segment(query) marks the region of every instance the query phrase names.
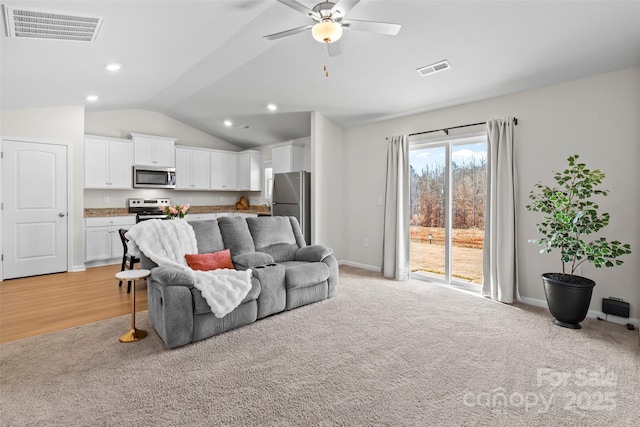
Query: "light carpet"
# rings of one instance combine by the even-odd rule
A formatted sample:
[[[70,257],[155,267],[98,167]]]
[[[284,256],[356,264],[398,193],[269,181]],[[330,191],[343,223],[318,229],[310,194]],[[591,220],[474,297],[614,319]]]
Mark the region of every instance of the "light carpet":
[[[138,313],[138,327],[149,331],[149,337],[139,342],[121,345],[117,338],[130,327],[127,316],[1,345],[0,371],[1,425],[70,426],[228,425],[233,426],[571,426],[640,426],[640,379],[638,334],[616,324],[585,319],[582,330],[569,330],[552,325],[548,311],[528,306],[508,306],[452,289],[420,281],[398,282],[387,280],[374,273],[349,267],[341,267],[338,297],[290,311],[182,348],[167,351],[152,329],[146,312]]]

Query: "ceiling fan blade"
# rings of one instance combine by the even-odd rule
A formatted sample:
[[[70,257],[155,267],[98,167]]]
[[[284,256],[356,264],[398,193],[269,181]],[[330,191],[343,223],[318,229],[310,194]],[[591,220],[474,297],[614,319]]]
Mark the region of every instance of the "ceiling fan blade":
[[[305,15],[313,18],[319,20],[321,19],[320,15],[317,13],[298,2],[294,0],[276,0],[281,3]]]
[[[372,21],[368,21],[354,20],[350,19],[347,21],[343,21],[342,26],[351,30],[362,31],[367,32],[371,32],[388,35],[396,35],[401,28],[401,24],[378,22]]]
[[[361,1],[359,0],[340,0],[335,4],[331,10],[331,15],[333,16],[335,14],[342,18],[344,18],[347,13],[355,6]]]
[[[274,40],[278,39],[299,33],[303,32],[312,28],[312,25],[308,25],[300,27],[276,33],[269,35],[263,36],[263,38],[270,40]]]
[[[339,43],[337,42],[333,42],[335,43],[326,43],[329,57],[333,57],[341,55],[342,51]]]

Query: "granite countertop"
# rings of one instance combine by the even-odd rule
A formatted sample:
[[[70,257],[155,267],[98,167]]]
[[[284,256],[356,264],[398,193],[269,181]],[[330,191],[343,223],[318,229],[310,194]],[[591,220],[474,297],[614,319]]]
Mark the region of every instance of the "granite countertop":
[[[213,205],[211,206],[191,206],[189,210],[189,214],[216,213],[227,213],[231,212],[236,213],[269,214],[271,213],[270,207],[261,205],[248,207],[250,208],[243,210],[236,209],[235,205]],[[125,216],[136,215],[129,212],[127,208],[86,208],[84,211],[84,218],[101,217]]]

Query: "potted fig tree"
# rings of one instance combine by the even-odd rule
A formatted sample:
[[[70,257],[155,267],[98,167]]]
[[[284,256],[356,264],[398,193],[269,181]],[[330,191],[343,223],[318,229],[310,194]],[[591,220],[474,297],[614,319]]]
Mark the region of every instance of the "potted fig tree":
[[[599,189],[605,174],[597,169],[588,169],[584,163],[577,163],[578,155],[568,157],[568,167],[563,171],[554,173],[555,188],[538,182],[529,196],[531,203],[526,206],[526,210],[543,213],[543,219],[537,226],[537,230],[541,237],[529,241],[541,246],[540,253],[549,253],[555,249],[559,250],[562,272],[541,274],[549,309],[554,318],[554,324],[573,329],[582,328],[579,324],[585,318],[588,311],[595,281],[576,275],[576,270],[585,262],[592,263],[596,268],[617,266],[624,262],[619,257],[631,253],[631,247],[616,240],[608,240],[603,237],[597,238],[593,235],[609,224],[610,213],[598,213],[599,205],[592,200],[593,196],[607,196],[608,190]]]

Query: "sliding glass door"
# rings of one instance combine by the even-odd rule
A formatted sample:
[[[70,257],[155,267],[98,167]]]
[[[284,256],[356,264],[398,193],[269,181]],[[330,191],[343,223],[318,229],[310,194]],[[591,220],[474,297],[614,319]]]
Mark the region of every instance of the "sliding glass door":
[[[469,136],[427,141],[412,142],[410,151],[411,243],[411,270],[416,274],[447,283],[477,287],[482,283],[482,251],[484,235],[484,210],[486,195],[487,147],[485,134],[467,135]]]

